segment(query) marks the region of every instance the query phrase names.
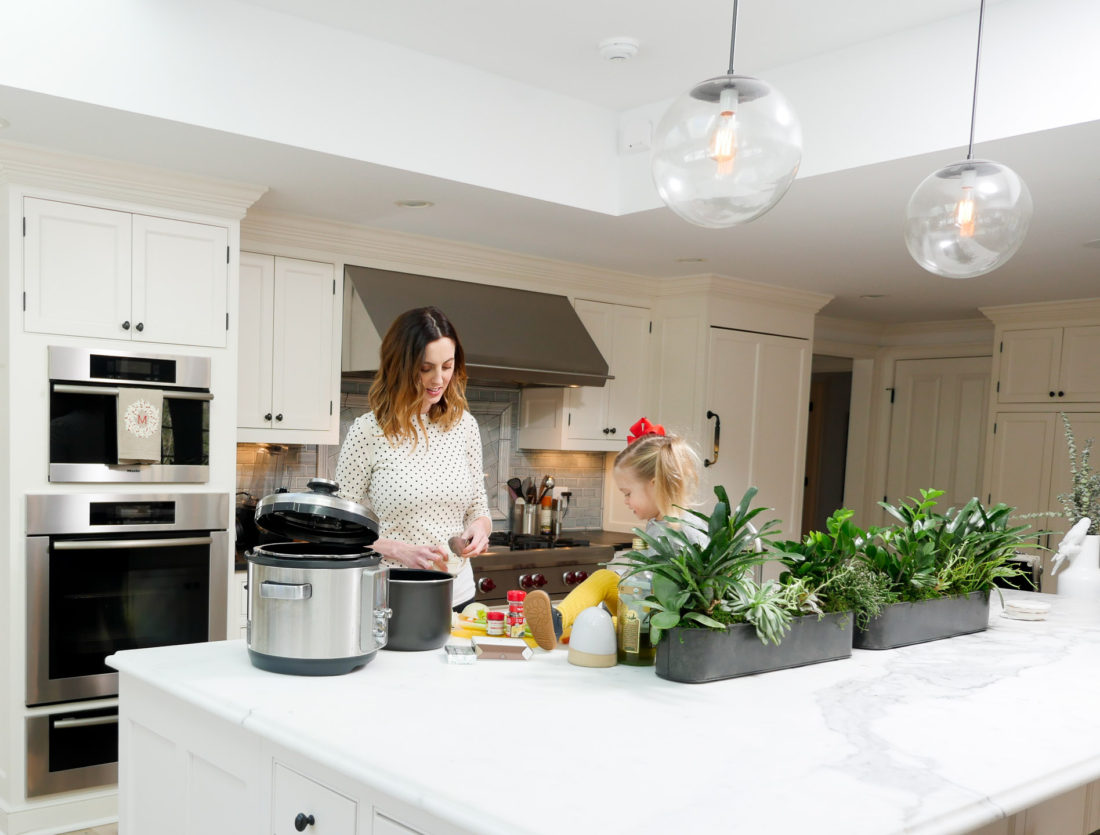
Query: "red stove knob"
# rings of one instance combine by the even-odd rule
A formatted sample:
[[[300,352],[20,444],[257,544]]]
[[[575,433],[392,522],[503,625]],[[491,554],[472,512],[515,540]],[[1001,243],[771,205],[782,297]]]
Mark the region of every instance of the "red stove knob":
[[[536,587],[541,587],[547,584],[547,580],[545,576],[540,573],[536,573],[531,579]]]
[[[575,571],[570,570],[563,573],[563,582],[567,585],[572,585],[576,584],[577,580]]]
[[[582,582],[589,577],[588,572],[581,570],[577,570],[575,573],[575,582],[578,583]]]
[[[479,592],[486,593],[493,591],[496,586],[493,580],[489,578],[480,578],[477,584]]]
[[[519,576],[519,584],[521,588],[527,590],[534,589],[536,586],[534,577],[538,575],[535,575],[524,574]]]

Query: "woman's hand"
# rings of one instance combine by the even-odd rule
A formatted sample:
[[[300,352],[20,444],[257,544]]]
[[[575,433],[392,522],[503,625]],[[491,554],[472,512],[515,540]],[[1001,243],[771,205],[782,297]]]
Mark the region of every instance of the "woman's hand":
[[[419,569],[432,569],[446,571],[447,562],[450,556],[444,548],[438,545],[426,546],[418,546],[394,540],[378,540],[372,545],[372,549],[383,556],[396,561],[410,568]]]
[[[461,535],[462,539],[467,540],[467,545],[458,556],[468,558],[482,553],[488,549],[488,539],[492,524],[491,519],[483,516],[475,519],[471,523]]]

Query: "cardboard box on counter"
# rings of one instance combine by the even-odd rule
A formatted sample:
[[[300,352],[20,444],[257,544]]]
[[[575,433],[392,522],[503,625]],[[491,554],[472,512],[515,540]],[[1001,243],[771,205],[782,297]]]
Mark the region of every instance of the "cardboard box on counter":
[[[480,636],[474,636],[471,641],[479,658],[490,659],[519,660],[529,660],[533,655],[533,651],[523,639]]]

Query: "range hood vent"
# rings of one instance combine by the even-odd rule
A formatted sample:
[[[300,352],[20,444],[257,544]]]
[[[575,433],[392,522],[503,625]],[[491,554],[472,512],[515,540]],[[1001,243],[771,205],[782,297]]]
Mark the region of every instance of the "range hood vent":
[[[353,370],[343,372],[346,378],[366,377],[377,371],[377,346],[395,318],[409,309],[431,305],[440,308],[452,321],[464,346],[469,380],[475,384],[545,386],[603,386],[609,378],[608,366],[584,325],[565,296],[346,265],[345,278],[351,281],[368,314],[361,318],[373,333],[352,335],[357,343],[371,347],[358,353],[362,359]]]

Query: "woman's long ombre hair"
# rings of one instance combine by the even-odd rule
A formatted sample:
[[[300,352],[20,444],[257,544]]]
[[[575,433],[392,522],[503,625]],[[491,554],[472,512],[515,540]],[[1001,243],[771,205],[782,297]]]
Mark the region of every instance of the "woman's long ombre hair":
[[[459,421],[467,407],[465,392],[467,373],[463,348],[453,325],[444,313],[436,307],[424,307],[406,311],[393,322],[382,340],[379,371],[375,377],[368,395],[369,404],[382,431],[391,443],[411,439],[415,448],[418,435],[416,427],[424,428],[420,411],[425,394],[420,376],[427,344],[442,338],[452,339],[455,346],[453,375],[440,400],[429,408],[428,419],[447,431]]]

